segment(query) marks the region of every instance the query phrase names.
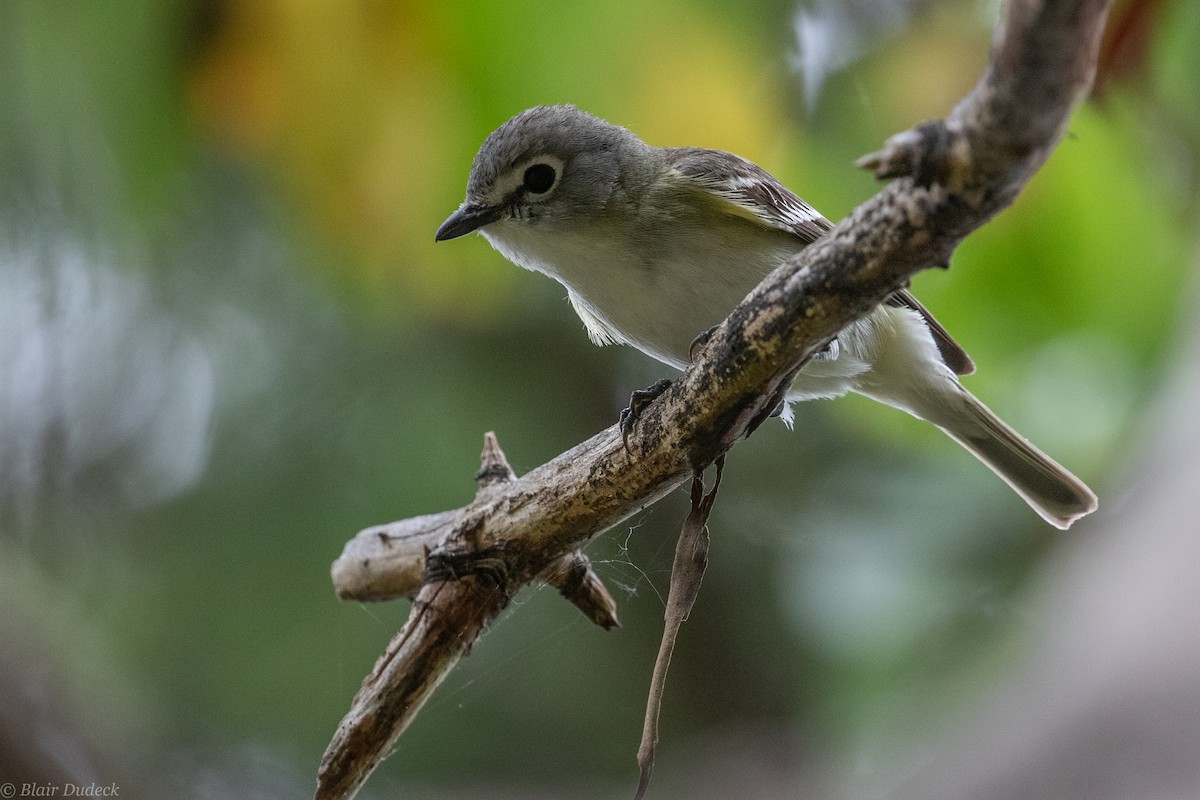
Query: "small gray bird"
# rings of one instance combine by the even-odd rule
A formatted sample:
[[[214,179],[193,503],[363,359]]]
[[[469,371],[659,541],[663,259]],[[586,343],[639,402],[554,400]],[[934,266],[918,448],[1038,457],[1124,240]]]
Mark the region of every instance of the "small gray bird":
[[[832,228],[832,224],[760,167],[736,155],[704,148],[653,148],[625,129],[567,105],[530,108],[504,123],[482,144],[470,172],[465,202],[436,231],[439,242],[478,230],[505,258],[522,267],[546,274],[566,287],[570,302],[595,344],[625,343],[677,369],[686,368],[693,339],[720,322],[774,268]],[[1085,484],[1006,425],[961,385],[956,376],[973,372],[973,362],[909,291],[898,291],[865,318],[843,329],[827,350],[802,368],[787,395],[788,401],[835,397],[854,391],[934,424],[994,471],[1048,522],[1062,529],[1097,508],[1097,498]]]

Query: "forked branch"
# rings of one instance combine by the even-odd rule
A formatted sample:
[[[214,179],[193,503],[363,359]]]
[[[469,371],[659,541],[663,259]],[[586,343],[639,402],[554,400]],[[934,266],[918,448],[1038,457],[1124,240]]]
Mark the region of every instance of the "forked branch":
[[[717,459],[771,411],[795,370],[853,320],[864,315],[923,268],[946,265],[958,242],[1012,202],[1062,136],[1072,108],[1089,87],[1109,0],[1009,0],[995,34],[989,66],[972,92],[945,118],[892,137],[881,151],[860,161],[880,177],[897,179],[858,208],[829,234],[774,271],[713,334],[690,368],[643,413],[626,453],[615,425],[520,478],[513,476],[494,441],[486,448],[478,495],[464,508],[367,529],[351,540],[333,568],[335,588],[342,599],[375,600],[417,595],[410,618],[367,678],[327,749],[319,772],[317,800],[349,799],[390,749],[436,685],[521,586],[575,568],[581,580],[559,580],[598,623],[615,622],[610,599],[577,551],[594,536],[650,505]]]

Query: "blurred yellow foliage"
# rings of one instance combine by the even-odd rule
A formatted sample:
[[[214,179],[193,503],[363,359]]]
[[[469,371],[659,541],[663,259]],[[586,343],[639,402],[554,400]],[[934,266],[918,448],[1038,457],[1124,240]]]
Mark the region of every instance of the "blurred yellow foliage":
[[[346,3],[337,0],[231,4],[191,78],[191,105],[200,122],[233,151],[267,160],[278,184],[291,196],[299,227],[317,230],[318,241],[346,251],[348,257],[322,259],[343,271],[335,278],[379,312],[427,314],[483,323],[509,303],[515,285],[513,269],[482,247],[435,247],[431,233],[460,200],[473,153],[488,131],[525,106],[568,101],[624,124],[654,143],[720,146],[759,159],[768,151],[783,123],[779,86],[762,70],[760,58],[729,22],[675,4],[617,3],[623,7],[563,4],[549,13],[542,4]],[[590,33],[583,48],[559,33],[564,26]]]

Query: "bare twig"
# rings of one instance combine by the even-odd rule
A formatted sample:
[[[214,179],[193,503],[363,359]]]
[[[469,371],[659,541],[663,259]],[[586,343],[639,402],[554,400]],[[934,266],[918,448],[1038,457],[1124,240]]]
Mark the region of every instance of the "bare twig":
[[[619,627],[615,601],[592,567],[589,559],[580,551],[576,550],[561,557],[542,572],[539,578],[555,588],[570,602],[582,611],[593,623],[606,630]]]
[[[900,178],[859,207],[835,229],[775,271],[715,331],[690,369],[644,411],[626,454],[615,425],[524,476],[481,485],[474,501],[463,508],[366,530],[353,539],[332,569],[340,597],[362,599],[408,596],[420,587],[411,617],[364,684],[323,757],[316,796],[322,800],[351,797],[415,715],[423,700],[514,593],[599,533],[653,503],[725,452],[770,410],[795,369],[854,319],[860,318],[922,268],[946,265],[957,243],[1011,202],[1062,136],[1072,106],[1088,88],[1109,0],[1009,0],[995,35],[989,68],[976,87],[946,118],[896,136],[862,162],[882,176]]]

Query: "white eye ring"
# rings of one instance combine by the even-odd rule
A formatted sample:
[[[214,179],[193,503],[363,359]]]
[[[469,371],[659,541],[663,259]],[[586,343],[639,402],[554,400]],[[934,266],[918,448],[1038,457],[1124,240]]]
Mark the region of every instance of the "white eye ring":
[[[513,203],[516,195],[520,194],[530,202],[537,203],[549,197],[561,181],[564,173],[564,163],[562,159],[549,153],[541,153],[537,155],[513,164],[495,182],[482,199],[485,205],[509,205]],[[539,193],[533,188],[540,188],[540,183],[531,188],[525,184],[525,177],[528,171],[540,165],[553,171],[553,181]]]

